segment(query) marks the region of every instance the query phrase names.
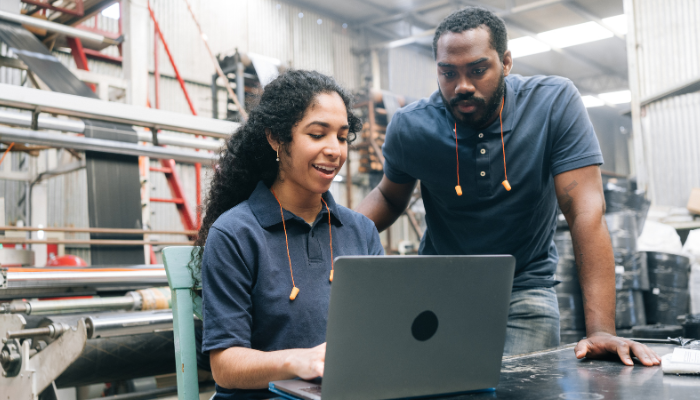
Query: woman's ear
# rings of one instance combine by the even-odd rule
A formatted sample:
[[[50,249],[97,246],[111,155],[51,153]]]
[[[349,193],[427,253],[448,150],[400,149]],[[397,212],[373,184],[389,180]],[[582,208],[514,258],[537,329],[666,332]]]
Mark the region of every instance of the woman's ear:
[[[267,140],[271,147],[273,151],[277,152],[279,150],[280,144],[278,140],[273,137],[272,132],[269,128],[265,128],[265,131]]]

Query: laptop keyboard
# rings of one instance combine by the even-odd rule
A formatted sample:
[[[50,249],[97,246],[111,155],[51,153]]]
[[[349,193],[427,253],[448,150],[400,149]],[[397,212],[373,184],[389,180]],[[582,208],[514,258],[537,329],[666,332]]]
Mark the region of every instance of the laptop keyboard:
[[[298,389],[298,390],[315,395],[316,395],[320,396],[322,387],[319,385],[314,385],[316,386],[305,387],[307,388],[302,388]]]

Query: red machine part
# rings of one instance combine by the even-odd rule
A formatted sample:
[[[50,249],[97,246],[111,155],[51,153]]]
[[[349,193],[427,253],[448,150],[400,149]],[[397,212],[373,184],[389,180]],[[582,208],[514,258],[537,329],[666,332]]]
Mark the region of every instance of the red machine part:
[[[82,267],[87,267],[88,265],[84,260],[79,257],[72,255],[63,255],[65,256],[54,257],[50,258],[47,262],[46,266],[49,267],[63,266]]]

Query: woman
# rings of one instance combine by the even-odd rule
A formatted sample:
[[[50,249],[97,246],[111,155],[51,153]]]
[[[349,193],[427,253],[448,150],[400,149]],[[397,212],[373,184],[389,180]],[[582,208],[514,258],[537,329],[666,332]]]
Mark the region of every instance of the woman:
[[[383,255],[377,229],[369,219],[335,203],[329,191],[330,185],[346,160],[349,143],[361,128],[360,120],[352,113],[350,95],[330,77],[312,71],[289,71],[266,86],[258,106],[250,113],[249,120],[228,141],[216,168],[206,203],[205,215],[196,245],[206,245],[201,256],[204,327],[203,352],[209,352],[213,375],[217,385],[217,399],[268,398],[272,395],[266,389],[270,381],[299,377],[309,379],[323,375],[326,323],[333,269],[332,258],[343,255]]]

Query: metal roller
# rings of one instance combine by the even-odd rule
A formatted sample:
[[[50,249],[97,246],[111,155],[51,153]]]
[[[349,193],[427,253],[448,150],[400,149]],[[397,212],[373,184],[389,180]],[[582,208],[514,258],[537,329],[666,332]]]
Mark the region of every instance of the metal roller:
[[[148,333],[173,330],[173,316],[171,310],[159,310],[157,311],[149,311],[125,313],[113,313],[90,316],[86,318],[86,325],[89,339],[101,338]]]
[[[49,300],[41,301],[37,300],[0,304],[0,312],[19,313],[30,315],[45,315],[68,314],[96,311],[127,310],[146,310],[169,309],[171,292],[167,286],[160,288],[151,288],[128,292],[125,296],[106,297],[86,299]]]
[[[167,279],[165,271],[162,266],[146,266],[146,268],[131,267],[121,268],[93,268],[71,269],[58,269],[53,271],[48,268],[39,269],[35,268],[0,268],[5,276],[5,281],[0,290],[4,288],[44,288],[67,287],[127,287],[131,285],[142,286],[159,286],[167,285]]]

